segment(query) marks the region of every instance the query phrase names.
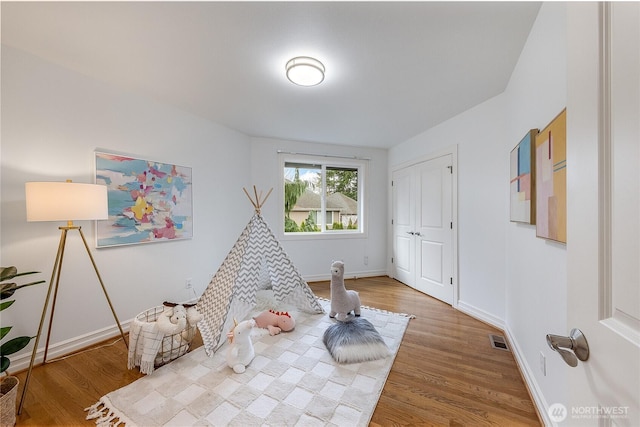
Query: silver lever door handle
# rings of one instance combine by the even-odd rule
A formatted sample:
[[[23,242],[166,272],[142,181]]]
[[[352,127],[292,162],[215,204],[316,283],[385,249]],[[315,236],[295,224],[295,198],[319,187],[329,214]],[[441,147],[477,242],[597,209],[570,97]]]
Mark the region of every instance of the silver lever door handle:
[[[551,349],[559,353],[565,362],[572,367],[576,367],[578,363],[578,360],[585,361],[589,359],[589,348],[588,343],[583,333],[579,329],[573,328],[568,337],[549,334],[546,337],[547,343]]]
[[[415,235],[415,232],[409,231],[406,232],[406,233],[411,235]]]

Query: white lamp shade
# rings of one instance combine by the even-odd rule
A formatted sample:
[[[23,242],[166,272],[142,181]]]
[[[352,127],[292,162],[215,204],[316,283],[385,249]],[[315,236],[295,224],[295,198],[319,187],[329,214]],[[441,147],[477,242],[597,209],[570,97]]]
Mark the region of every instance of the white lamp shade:
[[[29,182],[25,184],[27,221],[63,221],[86,220],[99,220],[108,218],[108,208],[107,187],[103,185],[67,182]]]
[[[324,80],[325,66],[319,61],[310,57],[296,57],[287,62],[286,67],[286,74],[288,79],[295,84],[302,86],[316,86]]]

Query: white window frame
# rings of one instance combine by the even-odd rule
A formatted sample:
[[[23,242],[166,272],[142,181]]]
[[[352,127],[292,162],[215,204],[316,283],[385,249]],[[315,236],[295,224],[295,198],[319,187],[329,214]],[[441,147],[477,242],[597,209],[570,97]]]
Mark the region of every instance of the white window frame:
[[[368,160],[364,159],[322,155],[301,154],[279,153],[279,175],[280,179],[279,190],[279,238],[283,240],[302,240],[335,239],[366,238],[368,234],[368,205],[367,200]],[[285,212],[284,207],[284,190],[285,182],[284,169],[286,163],[298,163],[314,165],[322,165],[322,182],[323,192],[321,199],[322,223],[317,225],[322,229],[318,232],[284,232],[284,225]],[[325,173],[326,167],[337,167],[354,168],[358,170],[358,230],[326,230],[325,224],[326,212],[326,194]]]

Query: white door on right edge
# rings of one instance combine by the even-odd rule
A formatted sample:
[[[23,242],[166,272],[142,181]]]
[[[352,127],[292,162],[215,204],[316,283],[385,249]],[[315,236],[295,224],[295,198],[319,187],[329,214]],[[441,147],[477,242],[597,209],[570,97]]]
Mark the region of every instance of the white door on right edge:
[[[393,179],[395,278],[414,288],[449,304],[453,303],[454,288],[453,283],[453,274],[452,173],[452,155],[445,155],[393,172]]]
[[[640,427],[640,2],[577,3],[568,5],[569,44],[576,40],[581,49],[569,49],[570,95],[567,110],[568,215],[567,220],[568,328],[581,329],[590,348],[587,360],[578,363],[576,367],[564,367],[568,376],[568,398],[566,402],[550,402],[549,415],[558,426],[619,426]],[[559,331],[562,336],[570,331]]]

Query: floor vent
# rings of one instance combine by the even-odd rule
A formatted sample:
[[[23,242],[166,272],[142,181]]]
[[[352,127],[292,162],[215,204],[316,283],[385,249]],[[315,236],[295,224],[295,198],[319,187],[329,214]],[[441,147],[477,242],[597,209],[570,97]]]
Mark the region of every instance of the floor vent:
[[[506,341],[504,337],[499,335],[489,334],[489,336],[492,348],[493,348],[505,351],[510,351],[507,345]]]

